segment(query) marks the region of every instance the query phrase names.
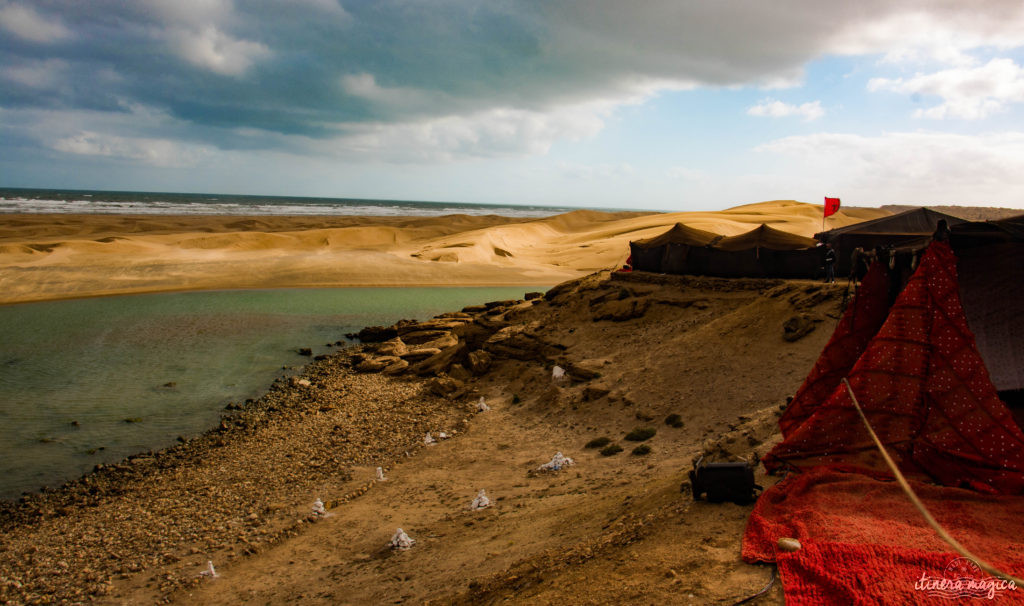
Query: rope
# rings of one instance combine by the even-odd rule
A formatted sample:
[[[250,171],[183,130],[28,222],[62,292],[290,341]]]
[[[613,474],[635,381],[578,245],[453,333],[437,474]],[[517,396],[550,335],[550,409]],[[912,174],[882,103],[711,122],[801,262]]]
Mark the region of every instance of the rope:
[[[1013,582],[1016,586],[1024,586],[1024,580],[1001,571],[971,553],[940,526],[914,492],[882,444],[869,422],[864,412],[859,404],[847,379],[843,377],[842,381],[846,388],[860,417],[874,442],[901,487],[908,497],[935,532],[959,554],[974,561],[980,568],[993,575],[1002,579]]]

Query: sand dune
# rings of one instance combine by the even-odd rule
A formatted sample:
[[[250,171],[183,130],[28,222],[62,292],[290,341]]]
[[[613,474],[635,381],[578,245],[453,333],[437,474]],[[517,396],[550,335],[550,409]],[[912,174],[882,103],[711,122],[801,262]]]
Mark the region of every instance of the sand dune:
[[[341,286],[484,285],[550,285],[600,269],[618,266],[628,257],[628,241],[657,235],[678,222],[725,235],[736,235],[763,223],[808,237],[821,229],[821,206],[791,201],[771,201],[714,212],[644,213],[581,210],[541,219],[516,219],[496,216],[394,217],[236,217],[81,215],[8,215],[0,229],[0,303],[139,292],[200,289]],[[827,227],[836,227],[888,214],[878,209],[845,209],[827,220]]]

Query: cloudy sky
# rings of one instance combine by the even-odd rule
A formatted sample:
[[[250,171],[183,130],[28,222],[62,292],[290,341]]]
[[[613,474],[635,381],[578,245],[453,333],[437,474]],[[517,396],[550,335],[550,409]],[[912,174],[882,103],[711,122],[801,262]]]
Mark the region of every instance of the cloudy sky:
[[[775,198],[820,203],[824,195],[840,196],[845,204],[955,204],[1024,207],[1024,1],[938,1],[704,0],[357,0],[0,0],[0,186],[295,195],[677,210],[716,209]]]

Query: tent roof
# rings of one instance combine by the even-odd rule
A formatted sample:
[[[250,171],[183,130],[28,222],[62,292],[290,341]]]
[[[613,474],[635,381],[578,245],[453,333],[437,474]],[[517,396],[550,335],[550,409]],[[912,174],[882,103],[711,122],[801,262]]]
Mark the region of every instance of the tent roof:
[[[632,245],[642,248],[649,248],[661,246],[668,244],[682,244],[694,246],[705,246],[722,237],[718,234],[690,227],[681,223],[676,223],[671,229],[657,236],[631,242]]]
[[[1024,242],[1024,214],[1000,220],[977,222],[965,222],[952,226],[950,241],[955,250],[967,247],[996,244],[1003,242]]]
[[[855,234],[930,235],[934,232],[939,220],[944,219],[950,227],[968,221],[957,217],[922,207],[893,215],[850,225],[815,234],[815,238],[826,242],[840,235]]]
[[[818,243],[813,239],[801,236],[773,228],[765,224],[761,224],[760,226],[748,232],[734,236],[721,239],[714,247],[724,251],[735,251],[748,250],[756,248],[762,248],[774,250],[795,250],[815,247]]]

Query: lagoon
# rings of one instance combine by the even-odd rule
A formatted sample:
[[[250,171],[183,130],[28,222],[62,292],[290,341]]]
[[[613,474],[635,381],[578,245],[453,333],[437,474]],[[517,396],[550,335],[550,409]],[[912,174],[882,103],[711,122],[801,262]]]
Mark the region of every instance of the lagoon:
[[[391,324],[402,318],[421,319],[487,301],[523,297],[524,287],[437,287],[252,290],[170,293],[58,301],[0,306],[0,499],[16,499],[22,492],[55,486],[91,470],[96,464],[118,461],[131,454],[169,446],[179,437],[194,436],[216,425],[226,404],[260,396],[273,380],[310,360],[298,354],[298,348],[311,347],[314,355],[337,349],[327,344],[345,340],[344,335],[368,325]]]

